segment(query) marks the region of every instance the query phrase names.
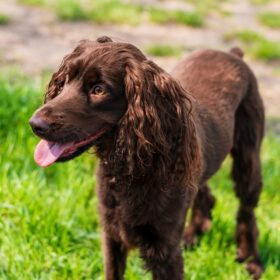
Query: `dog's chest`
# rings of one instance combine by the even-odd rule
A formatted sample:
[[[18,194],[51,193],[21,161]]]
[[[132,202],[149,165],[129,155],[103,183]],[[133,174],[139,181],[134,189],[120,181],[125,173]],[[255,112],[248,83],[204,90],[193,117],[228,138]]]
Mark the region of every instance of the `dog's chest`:
[[[141,187],[136,185],[129,187],[119,184],[114,176],[107,176],[100,182],[98,191],[99,199],[100,211],[102,218],[103,227],[107,234],[123,243],[128,247],[137,247],[140,239],[142,239],[141,232],[144,224],[152,223],[155,215],[154,210],[156,209],[151,210],[152,193],[145,193]]]
[[[107,209],[112,211],[117,216],[118,220],[128,223],[138,223],[141,216],[141,223],[143,220],[149,218],[143,218],[148,210],[149,200],[152,199],[152,194],[140,186],[136,184],[132,184],[131,186],[123,185],[117,182],[116,178],[113,176],[108,178],[107,182],[103,185],[103,189],[100,192],[100,197],[102,205]]]
[[[102,220],[103,228],[108,236],[123,243],[127,248],[139,247],[139,245],[145,243],[151,232],[153,232],[159,227],[167,227],[174,225],[174,221],[184,221],[188,200],[184,191],[178,189],[160,190],[155,188],[151,185],[147,184],[143,185],[139,184],[139,181],[133,183],[128,187],[120,185],[114,176],[108,176],[99,186],[99,194],[100,212],[102,216]]]

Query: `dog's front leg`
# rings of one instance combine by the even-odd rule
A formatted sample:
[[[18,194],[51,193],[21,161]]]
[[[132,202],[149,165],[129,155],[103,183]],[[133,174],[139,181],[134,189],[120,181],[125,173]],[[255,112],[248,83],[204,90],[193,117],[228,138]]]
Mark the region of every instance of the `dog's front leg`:
[[[114,240],[107,236],[104,236],[103,243],[104,250],[105,256],[105,279],[108,280],[123,280],[124,278],[124,274],[126,263],[127,254],[127,250],[125,246],[121,243]]]
[[[142,252],[142,258],[145,260],[147,269],[151,271],[153,276],[153,280],[183,280],[183,259],[180,246],[178,245],[167,252],[163,255],[161,250],[157,248],[151,248],[143,254]]]

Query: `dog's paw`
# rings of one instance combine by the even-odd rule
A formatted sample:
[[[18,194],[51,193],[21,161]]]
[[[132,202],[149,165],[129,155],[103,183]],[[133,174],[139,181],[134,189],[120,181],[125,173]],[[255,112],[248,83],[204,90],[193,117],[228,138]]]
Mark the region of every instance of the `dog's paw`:
[[[262,263],[259,257],[253,259],[248,261],[246,264],[246,268],[248,272],[252,277],[255,280],[259,280],[264,271],[264,268]]]
[[[187,232],[185,232],[183,239],[183,244],[185,249],[190,249],[194,247],[197,243],[198,242],[197,237],[195,233]]]
[[[204,219],[201,225],[201,232],[204,233],[210,230],[212,226],[212,221],[209,219]]]

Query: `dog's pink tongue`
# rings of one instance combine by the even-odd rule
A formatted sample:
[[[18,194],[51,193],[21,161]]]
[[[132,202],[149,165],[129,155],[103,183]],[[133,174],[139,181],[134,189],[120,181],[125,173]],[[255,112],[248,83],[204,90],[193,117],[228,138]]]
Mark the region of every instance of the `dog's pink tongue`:
[[[34,157],[35,161],[39,166],[44,167],[48,166],[55,162],[63,153],[64,151],[73,145],[73,143],[62,144],[51,142],[49,142],[45,140],[41,140],[38,144],[36,148],[34,153]]]

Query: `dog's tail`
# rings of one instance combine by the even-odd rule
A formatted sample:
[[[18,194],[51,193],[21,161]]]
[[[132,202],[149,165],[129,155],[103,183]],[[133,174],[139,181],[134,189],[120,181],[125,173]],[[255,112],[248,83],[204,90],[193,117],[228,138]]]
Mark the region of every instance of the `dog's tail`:
[[[256,79],[253,73],[248,66],[249,85],[245,96],[239,105],[235,115],[234,144],[231,153],[233,157],[233,165],[232,176],[236,184],[237,196],[241,196],[241,199],[249,199],[251,203],[256,204],[261,185],[261,169],[259,156],[261,143],[264,133],[264,107],[258,88]],[[254,207],[256,205],[250,205]]]
[[[230,52],[230,53],[235,55],[240,58],[243,58],[244,54],[242,50],[238,47],[235,47],[231,49]]]

